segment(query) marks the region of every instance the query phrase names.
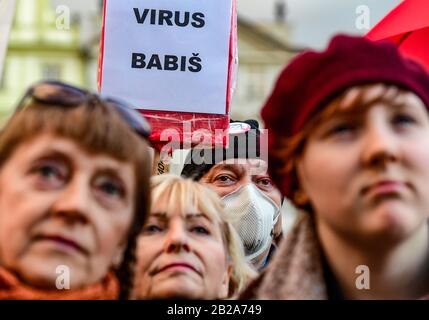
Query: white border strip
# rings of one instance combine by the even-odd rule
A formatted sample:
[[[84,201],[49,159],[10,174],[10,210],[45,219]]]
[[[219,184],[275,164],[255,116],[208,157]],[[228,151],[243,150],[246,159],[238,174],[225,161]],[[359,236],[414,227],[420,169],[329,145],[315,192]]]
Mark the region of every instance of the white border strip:
[[[11,27],[15,9],[15,5],[16,1],[14,0],[0,0],[0,81],[2,80],[3,72],[4,60],[6,55],[6,51],[8,43],[9,35]]]

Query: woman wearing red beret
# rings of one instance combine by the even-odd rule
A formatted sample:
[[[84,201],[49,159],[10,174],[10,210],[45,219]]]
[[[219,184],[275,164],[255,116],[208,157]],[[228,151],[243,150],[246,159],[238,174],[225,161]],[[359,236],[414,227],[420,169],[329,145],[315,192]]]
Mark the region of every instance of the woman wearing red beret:
[[[282,244],[274,260],[241,298],[262,299],[419,299],[429,294],[429,231],[427,218],[429,210],[429,76],[418,64],[402,58],[394,46],[386,42],[374,43],[362,38],[337,35],[325,52],[307,52],[297,58],[283,71],[271,96],[263,110],[262,115],[270,132],[270,166],[272,177],[285,195],[306,212]]]

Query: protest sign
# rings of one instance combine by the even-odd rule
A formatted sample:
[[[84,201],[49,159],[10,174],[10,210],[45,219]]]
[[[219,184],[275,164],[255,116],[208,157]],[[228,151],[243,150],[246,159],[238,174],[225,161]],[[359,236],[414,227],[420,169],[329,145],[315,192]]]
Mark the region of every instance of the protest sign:
[[[235,0],[144,0],[125,0],[119,1],[105,0],[104,5],[103,35],[101,45],[99,76],[99,88],[102,93],[125,99],[147,116],[154,129],[151,139],[155,142],[161,141],[161,129],[178,129],[180,140],[184,139],[183,125],[186,121],[191,131],[200,128],[205,128],[215,136],[214,129],[227,129],[229,106],[234,85],[237,66]],[[215,138],[223,143],[225,136]]]
[[[15,8],[15,0],[0,0],[0,81],[2,81],[3,73],[3,68],[9,36],[11,26]]]

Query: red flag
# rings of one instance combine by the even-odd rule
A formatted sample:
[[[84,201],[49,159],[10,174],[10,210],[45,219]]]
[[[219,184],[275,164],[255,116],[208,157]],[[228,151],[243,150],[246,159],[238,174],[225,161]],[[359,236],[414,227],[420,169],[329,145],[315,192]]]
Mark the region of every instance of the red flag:
[[[393,42],[398,46],[401,53],[406,56],[420,63],[429,71],[429,12],[427,0],[404,0],[381,20],[366,36],[370,39],[375,41],[382,40],[389,40]]]

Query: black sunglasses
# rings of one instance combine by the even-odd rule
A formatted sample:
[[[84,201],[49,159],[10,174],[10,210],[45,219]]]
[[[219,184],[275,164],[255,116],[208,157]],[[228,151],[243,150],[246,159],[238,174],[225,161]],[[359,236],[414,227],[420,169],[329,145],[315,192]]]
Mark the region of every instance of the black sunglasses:
[[[151,127],[147,120],[130,105],[124,101],[108,97],[104,97],[76,87],[57,81],[44,81],[34,85],[28,89],[18,104],[16,110],[22,110],[28,105],[27,100],[31,99],[37,102],[49,105],[56,105],[64,107],[74,107],[91,100],[91,99],[95,99],[116,110],[125,122],[135,131],[141,136],[147,139],[151,133]]]

